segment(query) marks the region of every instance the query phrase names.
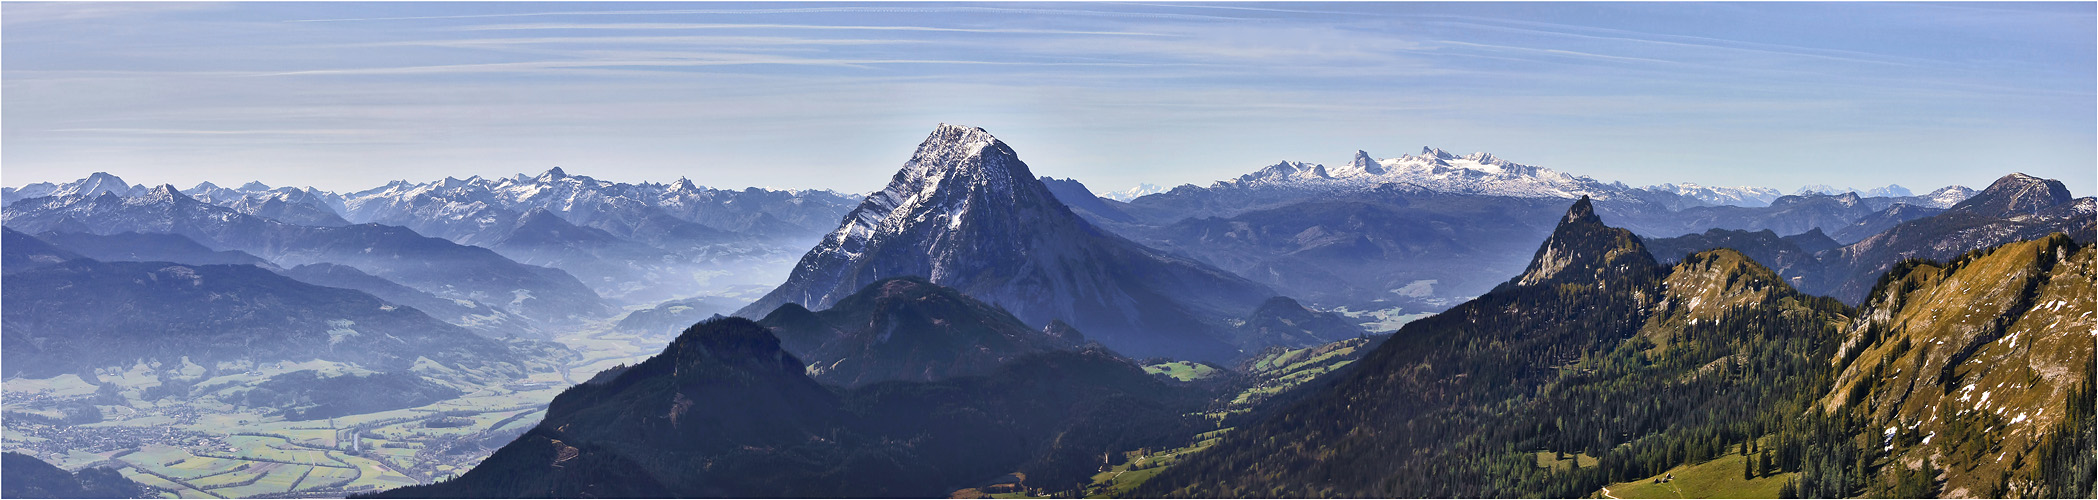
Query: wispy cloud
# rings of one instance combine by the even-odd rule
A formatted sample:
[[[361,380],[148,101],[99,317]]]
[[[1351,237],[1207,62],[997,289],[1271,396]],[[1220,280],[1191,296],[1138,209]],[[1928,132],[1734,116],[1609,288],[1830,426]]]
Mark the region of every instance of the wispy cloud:
[[[870,7],[825,7],[757,9],[681,9],[592,11],[582,10],[418,16],[302,19],[289,21],[304,23],[439,20],[572,16],[653,16],[676,15],[779,15],[802,14],[933,14],[976,13],[1076,17],[1098,17],[1146,19],[1213,20],[1235,21],[1249,19],[1245,17],[1144,12],[1088,10],[1082,9],[1038,9],[995,7]]]
[[[1940,149],[2020,151],[2020,164],[2065,166],[2047,175],[2098,184],[2086,166],[2098,160],[2091,8],[2047,5],[1973,9],[1940,4],[1346,3],[813,4],[255,3],[208,6],[223,12],[198,13],[122,4],[5,3],[4,158],[10,182],[98,166],[135,165],[222,171],[231,164],[282,175],[320,175],[263,166],[306,165],[329,170],[330,182],[363,176],[537,171],[552,162],[620,171],[677,172],[714,185],[780,185],[782,175],[849,191],[879,184],[932,122],[971,123],[1011,137],[1032,164],[1100,186],[1209,182],[1276,158],[1344,161],[1351,151],[1435,146],[1492,151],[1569,171],[1638,183],[1814,174],[1814,183],[1866,185],[1846,178],[1902,176],[1904,185],[1962,182],[1978,157],[1929,154]],[[1700,175],[1672,178],[1686,167],[1652,158],[1695,158]],[[277,177],[271,183],[320,183]]]
[[[469,31],[542,30],[727,30],[731,29],[881,31],[959,33],[1053,35],[1150,36],[1154,37],[1177,36],[1168,34],[1126,31],[1099,31],[1011,28],[971,28],[893,25],[834,25],[735,23],[534,23],[530,24],[510,24],[465,26],[457,29]]]
[[[176,128],[65,128],[51,130],[51,132],[75,134],[151,135],[204,136],[337,136],[370,135],[381,131],[365,129],[271,129],[225,130]]]
[[[968,60],[944,59],[834,59],[786,57],[772,55],[725,53],[688,53],[679,58],[523,62],[306,70],[259,74],[255,76],[384,75],[413,75],[491,73],[537,73],[573,69],[643,68],[686,68],[759,65],[840,67],[865,69],[885,65],[1037,66],[1054,67],[1139,67],[1156,65],[1152,63]]]

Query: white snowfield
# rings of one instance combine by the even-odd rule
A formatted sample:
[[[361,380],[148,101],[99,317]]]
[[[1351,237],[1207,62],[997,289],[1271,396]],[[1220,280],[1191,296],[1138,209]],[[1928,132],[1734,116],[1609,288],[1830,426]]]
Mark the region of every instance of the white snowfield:
[[[1587,176],[1577,176],[1542,167],[1515,163],[1481,151],[1461,156],[1436,148],[1424,146],[1419,154],[1377,159],[1360,150],[1349,164],[1331,167],[1314,163],[1283,161],[1239,177],[1215,182],[1209,188],[1215,190],[1260,190],[1275,189],[1322,193],[1350,193],[1382,188],[1406,191],[1538,198],[1542,197],[1571,199],[1586,196],[1599,200],[1631,198],[1644,194],[1663,193],[1691,198],[1706,205],[1765,206],[1785,194],[1775,189],[1750,186],[1708,186],[1692,183],[1673,183],[1635,188],[1619,182],[1603,182]],[[1975,190],[1961,186],[1950,186],[1915,199],[1919,204],[1945,209],[1973,195]],[[1863,196],[1909,197],[1908,190],[1895,185],[1864,191]],[[1803,187],[1801,193],[1835,191],[1824,186]],[[1110,193],[1116,199],[1123,199],[1124,193]]]

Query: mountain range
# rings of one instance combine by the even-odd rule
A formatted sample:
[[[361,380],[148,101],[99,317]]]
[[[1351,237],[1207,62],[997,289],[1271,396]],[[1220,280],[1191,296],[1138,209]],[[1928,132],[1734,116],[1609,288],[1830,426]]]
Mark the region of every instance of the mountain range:
[[[1575,204],[1523,273],[1487,294],[1429,319],[1410,323],[1321,391],[1299,396],[1295,403],[1236,421],[1233,436],[1156,476],[1132,493],[1137,496],[1414,497],[1612,496],[1609,487],[1666,482],[1688,467],[1761,448],[1761,466],[1723,471],[1766,491],[1734,494],[1812,497],[2046,496],[2088,491],[2091,476],[2090,359],[2092,247],[2061,234],[1976,250],[1947,264],[1910,260],[1880,280],[1862,309],[1797,292],[1775,273],[1726,248],[1690,254],[1672,266],[1656,264],[1630,232],[1601,224],[1585,199]],[[1572,466],[1544,465],[1553,453]],[[1999,403],[1977,396],[1993,387]]]
[[[615,183],[567,173],[556,167],[536,176],[448,178],[420,184],[401,181],[362,191],[338,193],[309,188],[272,187],[253,181],[232,189],[207,182],[179,192],[190,199],[243,214],[300,226],[332,227],[376,223],[399,226],[459,244],[489,248],[513,260],[557,268],[577,277],[602,297],[623,304],[649,303],[719,291],[726,285],[774,282],[790,263],[790,254],[808,246],[850,208],[847,196],[822,190],[711,189],[683,179],[670,183]],[[110,194],[123,198],[147,196],[153,188],[126,184],[114,175],[98,173],[67,184],[42,183],[0,190],[5,205],[34,198]],[[68,228],[72,232],[96,232],[81,228]]]
[[[1523,269],[1484,295],[1404,327],[1361,357],[1254,405],[1193,425],[1163,416],[1194,398],[1233,398],[1160,375],[1141,379],[1130,362],[1105,351],[1052,349],[1019,356],[982,375],[889,382],[826,390],[788,345],[845,340],[854,354],[889,341],[914,347],[887,362],[900,366],[982,366],[945,357],[976,352],[985,344],[946,339],[1011,339],[1036,335],[994,308],[923,279],[886,280],[841,300],[828,316],[788,303],[761,324],[729,317],[696,324],[656,358],[578,386],[556,399],[546,421],[459,479],[384,493],[387,497],[762,496],[935,496],[1010,471],[1053,492],[1095,470],[1117,467],[1115,450],[1176,449],[1162,471],[1139,476],[1130,495],[1181,497],[1611,496],[1609,488],[1662,481],[1687,467],[1748,463],[1724,471],[1763,496],[2083,496],[2089,493],[2092,377],[2089,343],[2098,259],[2090,244],[2061,234],[1976,249],[1945,263],[1910,259],[1882,277],[1861,307],[1803,293],[1743,252],[1721,247],[1657,261],[1641,236],[1606,224],[1593,199],[1581,198],[1566,209]],[[1784,251],[1831,250],[1825,233],[1774,239]],[[1705,241],[1766,240],[1775,233],[1712,232]],[[981,424],[1031,414],[997,437],[981,434]],[[988,389],[1031,379],[1030,389]],[[957,337],[964,330],[1006,333]]]
[[[1897,185],[1862,192],[1811,185],[1790,196],[1763,188],[1667,184],[1637,188],[1494,157],[1437,150],[1381,160],[1361,151],[1342,167],[1288,161],[1212,184],[1097,196],[1079,180],[1038,176],[1011,146],[979,128],[940,124],[879,190],[858,198],[827,191],[715,190],[691,182],[620,184],[552,169],[538,175],[395,183],[349,194],[259,184],[138,187],[109,175],[0,191],[6,377],[49,378],[133,365],[202,367],[208,376],[314,361],[348,371],[301,370],[205,388],[219,403],[301,421],[428,406],[571,359],[549,338],[667,342],[655,357],[606,370],[554,397],[539,423],[462,476],[379,494],[386,497],[939,496],[1027,490],[1034,494],[1178,497],[1611,497],[1717,467],[1738,496],[2089,496],[2098,456],[2090,454],[2097,203],[2052,180],[2010,173],[1979,192],[1954,185],[1920,197]],[[196,392],[177,383],[140,398]]]
[[[165,262],[101,262],[83,257],[25,268],[8,267],[2,287],[8,307],[0,313],[0,323],[4,323],[7,376],[45,377],[141,362],[200,365],[209,370],[266,363],[320,359],[352,363],[377,371],[407,371],[422,360],[497,376],[522,374],[525,361],[507,345],[359,291],[308,284],[252,265],[188,265]],[[42,261],[32,255],[49,251],[13,230],[7,230],[9,263]]]

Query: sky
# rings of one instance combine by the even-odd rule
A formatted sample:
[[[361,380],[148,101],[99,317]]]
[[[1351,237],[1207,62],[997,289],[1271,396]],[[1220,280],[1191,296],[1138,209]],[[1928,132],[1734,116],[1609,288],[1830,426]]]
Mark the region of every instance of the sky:
[[[145,185],[250,182],[350,191],[406,180],[564,171],[622,182],[690,180],[705,186],[879,190],[939,122],[981,126],[1012,146],[1038,175],[1077,178],[1098,193],[1150,184],[1207,184],[1286,159],[1344,165],[1359,149],[1383,159],[1434,147],[1456,152],[1486,151],[1511,161],[1640,186],[1668,182],[1795,189],[1808,184],[1869,188],[1894,183],[1922,192],[1954,183],[1979,188],[2012,171],[2059,179],[2080,197],[2098,190],[2098,4],[2090,3],[793,3],[26,3],[0,3],[0,185],[68,181],[102,170]]]

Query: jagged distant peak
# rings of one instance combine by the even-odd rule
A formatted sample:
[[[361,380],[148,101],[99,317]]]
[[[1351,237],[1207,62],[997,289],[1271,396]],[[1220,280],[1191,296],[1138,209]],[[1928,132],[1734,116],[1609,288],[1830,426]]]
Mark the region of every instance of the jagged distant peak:
[[[534,179],[540,182],[547,182],[564,179],[569,177],[561,167],[556,166],[549,169]]]
[[[1949,194],[1959,194],[1963,196],[1970,196],[1977,191],[1973,189],[1962,185],[1951,185],[1933,191],[1925,196],[1933,198]]]
[[[144,195],[134,198],[137,202],[152,203],[167,203],[181,201],[191,201],[193,200],[171,184],[163,184],[147,191]]]
[[[970,187],[1008,193],[1016,179],[1034,180],[1033,176],[1010,148],[981,128],[942,123],[919,146],[885,192],[900,204],[913,199],[930,197],[941,187],[960,183]]]
[[[1840,188],[1824,184],[1812,184],[1808,185],[1804,185],[1792,194],[1800,196],[1813,195],[1821,195],[1834,196],[1850,192],[1858,192],[1859,190],[1855,188]]]
[[[1148,195],[1167,192],[1170,190],[1155,184],[1143,183],[1138,183],[1140,184],[1127,190],[1101,193],[1099,195],[1100,197],[1123,202],[1127,202]]]
[[[1418,156],[1426,158],[1440,159],[1445,160],[1458,158],[1456,156],[1448,152],[1438,148],[1423,146]]]
[[[1862,192],[1863,195],[1870,197],[1907,197],[1915,195],[1911,190],[1897,184],[1890,184],[1884,187],[1874,188]]]
[[[1375,159],[1370,156],[1366,151],[1358,150],[1348,166],[1348,173],[1359,173],[1369,175],[1381,175],[1385,173],[1383,166]]]
[[[271,189],[271,187],[258,181],[249,181],[237,189],[243,191],[267,191]]]

